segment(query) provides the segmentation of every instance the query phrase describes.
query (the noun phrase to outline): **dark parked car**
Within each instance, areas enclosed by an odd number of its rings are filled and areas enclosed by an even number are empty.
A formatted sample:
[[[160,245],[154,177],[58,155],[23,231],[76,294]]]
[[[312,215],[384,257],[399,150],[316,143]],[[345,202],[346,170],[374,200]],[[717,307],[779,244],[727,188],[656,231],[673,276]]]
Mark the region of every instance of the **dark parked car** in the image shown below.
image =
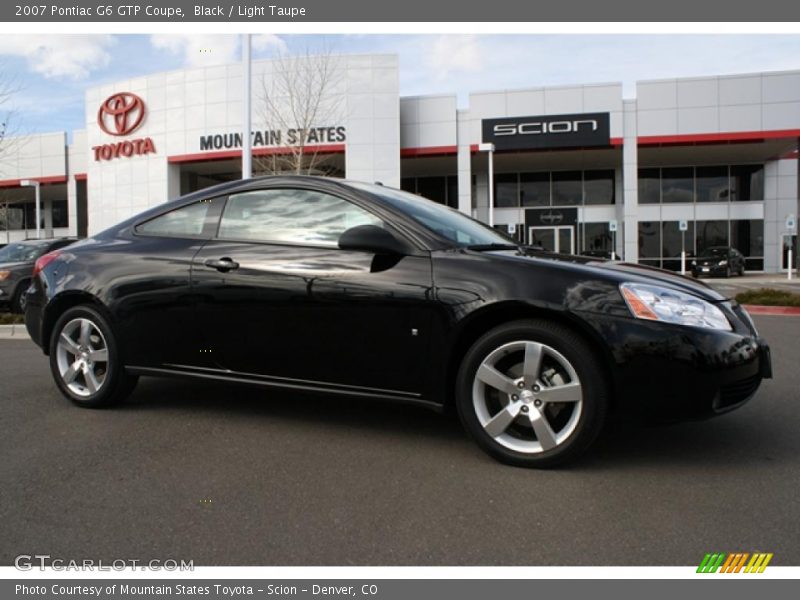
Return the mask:
[[[702,254],[691,261],[691,269],[693,277],[710,276],[719,276],[730,277],[734,274],[742,276],[745,271],[745,257],[735,248],[721,246],[707,248]]]
[[[0,249],[0,308],[10,309],[14,312],[24,312],[26,298],[24,294],[31,280],[31,276],[35,262],[39,257],[51,251],[65,246],[74,242],[76,238],[60,238],[52,239],[29,240],[11,243]]]
[[[724,412],[745,403],[770,373],[769,351],[744,309],[703,284],[660,270],[581,257],[531,251],[456,211],[411,194],[378,185],[308,177],[271,177],[222,184],[161,205],[77,244],[40,258],[28,297],[26,323],[33,340],[50,356],[51,371],[61,392],[79,406],[96,407],[119,402],[133,390],[139,376],[177,376],[405,402],[441,409],[454,404],[468,432],[484,450],[501,461],[522,466],[551,466],[573,458],[593,443],[609,411],[642,410],[675,418],[700,418]]]

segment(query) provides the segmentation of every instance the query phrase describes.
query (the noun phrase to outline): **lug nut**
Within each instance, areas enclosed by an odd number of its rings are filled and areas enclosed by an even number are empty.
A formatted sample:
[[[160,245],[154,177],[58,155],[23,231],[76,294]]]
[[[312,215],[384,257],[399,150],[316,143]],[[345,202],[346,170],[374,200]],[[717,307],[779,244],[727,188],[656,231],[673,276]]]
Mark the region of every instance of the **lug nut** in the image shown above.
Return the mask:
[[[537,392],[540,391],[540,387],[537,385],[533,385],[532,387],[533,391]]]
[[[537,398],[534,402],[534,404],[536,407],[540,407],[542,405],[542,401],[538,399]]]
[[[514,401],[516,401],[520,398],[516,395],[512,395],[512,400]]]
[[[521,381],[516,385],[520,388],[524,388],[524,382]]]
[[[529,411],[528,406],[522,406],[521,408],[521,412],[526,413]]]

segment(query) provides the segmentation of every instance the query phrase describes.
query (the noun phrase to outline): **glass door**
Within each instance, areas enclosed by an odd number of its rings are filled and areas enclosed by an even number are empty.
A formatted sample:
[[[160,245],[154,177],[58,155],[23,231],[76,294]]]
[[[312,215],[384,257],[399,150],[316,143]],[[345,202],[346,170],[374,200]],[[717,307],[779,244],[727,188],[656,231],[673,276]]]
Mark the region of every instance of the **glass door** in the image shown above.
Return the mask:
[[[529,241],[530,245],[542,247],[545,250],[558,253],[574,254],[575,250],[575,228],[572,226],[557,226],[553,227],[541,226],[529,227]]]

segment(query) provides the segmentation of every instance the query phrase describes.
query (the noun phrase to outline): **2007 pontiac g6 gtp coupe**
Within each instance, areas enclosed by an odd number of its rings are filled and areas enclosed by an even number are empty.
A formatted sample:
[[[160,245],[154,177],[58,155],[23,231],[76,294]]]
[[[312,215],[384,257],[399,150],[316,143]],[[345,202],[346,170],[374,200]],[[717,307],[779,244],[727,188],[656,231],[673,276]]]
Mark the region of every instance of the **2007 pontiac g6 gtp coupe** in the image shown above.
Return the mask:
[[[62,394],[80,406],[95,407],[118,403],[132,391],[139,376],[183,376],[288,389],[403,401],[439,408],[454,404],[467,431],[484,451],[505,463],[542,468],[569,461],[592,444],[610,411],[638,411],[670,419],[699,418],[725,412],[746,402],[771,372],[769,351],[744,309],[700,283],[665,271],[583,257],[553,254],[522,247],[482,224],[434,202],[384,186],[310,177],[269,177],[223,184],[165,203],[86,240],[39,258],[27,299],[26,325],[34,341],[49,355],[52,373]]]

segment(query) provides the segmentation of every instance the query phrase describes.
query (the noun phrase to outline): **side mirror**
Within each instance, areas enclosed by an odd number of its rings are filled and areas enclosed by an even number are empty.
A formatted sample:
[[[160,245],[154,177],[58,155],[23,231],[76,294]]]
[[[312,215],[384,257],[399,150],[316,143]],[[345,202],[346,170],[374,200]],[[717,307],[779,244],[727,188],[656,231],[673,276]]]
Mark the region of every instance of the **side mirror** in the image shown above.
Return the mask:
[[[359,225],[346,230],[341,236],[338,243],[339,248],[343,250],[363,251],[386,255],[400,255],[405,254],[405,249],[402,243],[389,231],[380,227],[373,225]]]

